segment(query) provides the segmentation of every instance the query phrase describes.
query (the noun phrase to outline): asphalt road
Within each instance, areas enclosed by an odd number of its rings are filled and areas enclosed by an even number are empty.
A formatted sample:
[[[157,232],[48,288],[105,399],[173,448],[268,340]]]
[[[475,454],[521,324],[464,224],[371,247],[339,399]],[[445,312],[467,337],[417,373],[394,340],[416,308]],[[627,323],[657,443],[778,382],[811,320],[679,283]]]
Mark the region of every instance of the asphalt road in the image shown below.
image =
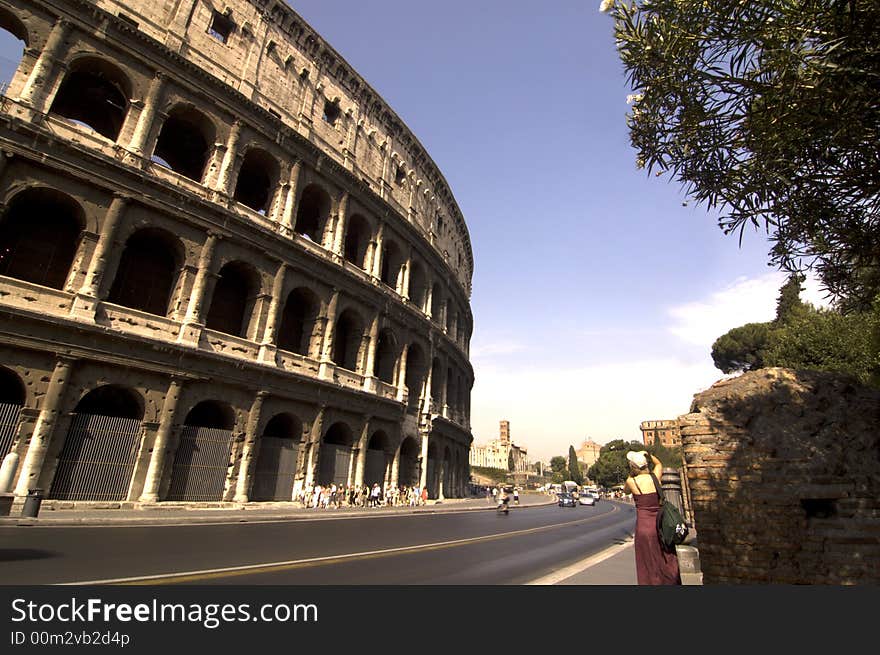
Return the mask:
[[[74,583],[340,585],[472,584],[485,585],[523,584],[617,544],[633,532],[634,510],[630,505],[601,501],[594,507],[561,508],[556,506],[516,507],[506,516],[489,511],[385,516],[202,525],[99,527],[0,527],[0,580],[4,585]]]

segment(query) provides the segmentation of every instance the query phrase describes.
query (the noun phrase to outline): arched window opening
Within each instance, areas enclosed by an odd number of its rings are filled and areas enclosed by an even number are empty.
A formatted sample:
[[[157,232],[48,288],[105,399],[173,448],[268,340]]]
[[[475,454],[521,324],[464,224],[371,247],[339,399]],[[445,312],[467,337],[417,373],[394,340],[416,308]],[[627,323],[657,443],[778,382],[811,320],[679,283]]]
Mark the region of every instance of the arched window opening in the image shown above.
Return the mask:
[[[432,288],[431,311],[432,319],[437,322],[441,321],[442,305],[442,292],[439,284],[435,284]]]
[[[17,435],[21,408],[25,402],[26,394],[24,385],[18,375],[8,368],[0,367],[0,461],[10,452]]]
[[[454,338],[454,330],[457,320],[457,316],[451,303],[449,303],[446,308],[446,328],[447,334],[450,338]]]
[[[48,498],[63,500],[124,500],[127,495],[140,441],[140,429],[144,411],[141,397],[131,389],[116,385],[105,385],[92,390],[81,399],[77,405],[61,451]]]
[[[272,198],[272,193],[278,181],[278,165],[275,159],[268,153],[260,149],[252,148],[246,154],[239,171],[234,196],[235,200],[262,214],[267,214]]]
[[[326,100],[324,104],[322,117],[324,121],[331,125],[335,125],[341,115],[341,109],[337,100]]]
[[[400,249],[394,241],[386,240],[383,250],[380,278],[382,282],[396,291],[398,288],[398,283],[402,262],[402,257]]]
[[[397,348],[395,339],[393,333],[389,330],[384,330],[379,334],[374,363],[374,370],[372,374],[384,382],[390,384],[394,384],[394,372],[397,361],[396,352]]]
[[[209,154],[210,146],[214,139],[214,129],[209,120],[200,112],[190,107],[176,107],[168,116],[161,128],[154,151],[153,160],[168,167],[174,171],[197,182],[201,182]]]
[[[29,40],[27,30],[18,18],[10,12],[0,8],[0,52],[5,53],[0,59],[0,94],[5,95],[8,87],[15,75]]]
[[[431,398],[435,406],[435,411],[442,400],[442,394],[444,382],[442,365],[439,359],[435,359],[432,364],[431,383]]]
[[[419,471],[418,460],[420,453],[420,449],[419,445],[415,439],[411,437],[407,437],[400,446],[398,468],[398,481],[400,485],[413,486],[419,484]]]
[[[219,273],[206,321],[206,327],[229,334],[242,337],[247,336],[248,319],[253,309],[258,287],[258,278],[253,269],[241,262],[232,262],[223,266]]]
[[[322,189],[316,185],[309,185],[303,191],[298,208],[295,226],[295,232],[308,238],[315,243],[321,244],[327,220],[329,216],[331,204],[329,195]]]
[[[282,315],[277,341],[278,348],[303,355],[309,355],[311,338],[314,332],[319,310],[319,303],[317,297],[309,290],[302,288],[297,288],[290,292],[286,301]]]
[[[296,467],[299,444],[302,437],[302,425],[298,418],[288,413],[274,415],[267,424],[259,441],[259,450],[254,469],[250,501],[280,501],[291,500]]]
[[[332,425],[328,430],[319,451],[319,461],[317,481],[319,485],[327,485],[332,484],[343,485],[347,484],[351,466],[353,437],[353,433],[347,424],[339,422]]]
[[[353,310],[346,310],[340,316],[336,324],[332,355],[332,360],[336,365],[348,370],[356,371],[358,356],[363,335],[363,325],[359,316]]]
[[[373,434],[369,441],[365,457],[364,476],[363,482],[371,486],[375,483],[383,486],[386,475],[387,463],[387,458],[386,454],[389,444],[389,439],[385,432],[380,430]]]
[[[228,404],[212,400],[207,400],[199,403],[190,410],[184,422],[185,426],[196,427],[200,427],[227,430],[231,430],[234,425],[234,412]]]
[[[423,268],[419,263],[414,262],[410,273],[408,295],[410,300],[418,309],[423,310],[425,305],[427,292],[427,282]]]
[[[30,189],[15,196],[0,224],[0,274],[57,289],[62,289],[67,279],[79,243],[84,222],[83,213],[79,205],[68,196],[50,189]]]
[[[173,237],[162,230],[148,228],[134,233],[128,240],[122,253],[116,275],[108,297],[109,302],[160,316],[166,316],[171,293],[177,280],[180,264],[176,252],[178,248]]]
[[[50,112],[84,125],[112,141],[116,141],[129,107],[130,84],[126,76],[116,67],[103,60],[90,58],[83,58],[74,62],[65,76],[53,101]]]
[[[426,372],[426,360],[423,349],[418,344],[414,343],[409,346],[407,355],[405,381],[408,391],[408,403],[411,407],[418,405]]]
[[[93,390],[84,396],[77,405],[74,412],[78,413],[136,419],[142,419],[144,410],[140,397],[134,392],[124,387],[116,385],[104,385]]]
[[[175,454],[167,500],[180,501],[218,501],[222,499],[229,466],[235,419],[235,412],[227,403],[207,399],[199,403],[189,411],[181,429],[179,443]]]
[[[365,260],[367,248],[370,238],[370,228],[368,222],[360,215],[354,214],[349,219],[344,242],[344,258],[348,261],[363,269],[365,266]]]

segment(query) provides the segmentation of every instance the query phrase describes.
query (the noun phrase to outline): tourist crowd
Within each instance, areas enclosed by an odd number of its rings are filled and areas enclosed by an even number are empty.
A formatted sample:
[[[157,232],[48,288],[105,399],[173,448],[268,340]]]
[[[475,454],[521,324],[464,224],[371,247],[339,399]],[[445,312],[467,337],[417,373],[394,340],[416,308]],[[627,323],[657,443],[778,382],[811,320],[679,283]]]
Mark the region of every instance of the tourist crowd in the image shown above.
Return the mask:
[[[416,486],[402,486],[398,487],[390,486],[383,488],[378,484],[358,486],[354,485],[338,485],[334,483],[329,485],[317,485],[303,490],[296,499],[306,508],[321,509],[349,507],[378,507],[389,506],[393,507],[408,506],[412,507],[426,505],[428,496],[427,489]]]

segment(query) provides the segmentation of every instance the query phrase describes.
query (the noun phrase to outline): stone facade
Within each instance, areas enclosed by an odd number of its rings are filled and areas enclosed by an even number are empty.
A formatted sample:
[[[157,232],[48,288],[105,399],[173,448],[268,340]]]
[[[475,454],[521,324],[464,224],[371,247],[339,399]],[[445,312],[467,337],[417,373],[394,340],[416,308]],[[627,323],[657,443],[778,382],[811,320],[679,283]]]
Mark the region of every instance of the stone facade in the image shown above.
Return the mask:
[[[770,368],[746,373],[739,377],[719,382],[695,397],[690,414],[680,417],[684,457],[705,584],[878,584],[880,576],[880,390],[864,387],[845,377],[827,373]]]
[[[640,427],[645,445],[660,444],[666,447],[676,447],[681,445],[681,436],[677,420],[651,420],[641,422]]]
[[[18,497],[39,486],[59,501],[213,501],[290,500],[305,486],[323,482],[427,485],[431,497],[464,495],[467,486],[472,372],[468,353],[473,320],[469,305],[473,261],[467,227],[443,175],[398,116],[318,34],[281,0],[157,2],[138,0],[0,0],[0,28],[21,40],[22,57],[0,103],[0,454],[18,458],[14,488]]]

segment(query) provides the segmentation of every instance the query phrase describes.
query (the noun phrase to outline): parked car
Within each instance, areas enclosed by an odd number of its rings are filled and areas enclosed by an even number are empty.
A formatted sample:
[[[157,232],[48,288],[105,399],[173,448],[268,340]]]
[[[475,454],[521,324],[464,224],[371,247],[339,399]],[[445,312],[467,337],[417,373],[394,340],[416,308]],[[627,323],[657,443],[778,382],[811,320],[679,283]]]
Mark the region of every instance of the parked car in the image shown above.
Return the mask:
[[[591,494],[587,492],[582,492],[578,497],[578,501],[580,505],[594,506],[597,500]]]
[[[557,494],[558,506],[561,507],[578,507],[577,503],[574,497],[571,493],[565,492],[561,492]]]

